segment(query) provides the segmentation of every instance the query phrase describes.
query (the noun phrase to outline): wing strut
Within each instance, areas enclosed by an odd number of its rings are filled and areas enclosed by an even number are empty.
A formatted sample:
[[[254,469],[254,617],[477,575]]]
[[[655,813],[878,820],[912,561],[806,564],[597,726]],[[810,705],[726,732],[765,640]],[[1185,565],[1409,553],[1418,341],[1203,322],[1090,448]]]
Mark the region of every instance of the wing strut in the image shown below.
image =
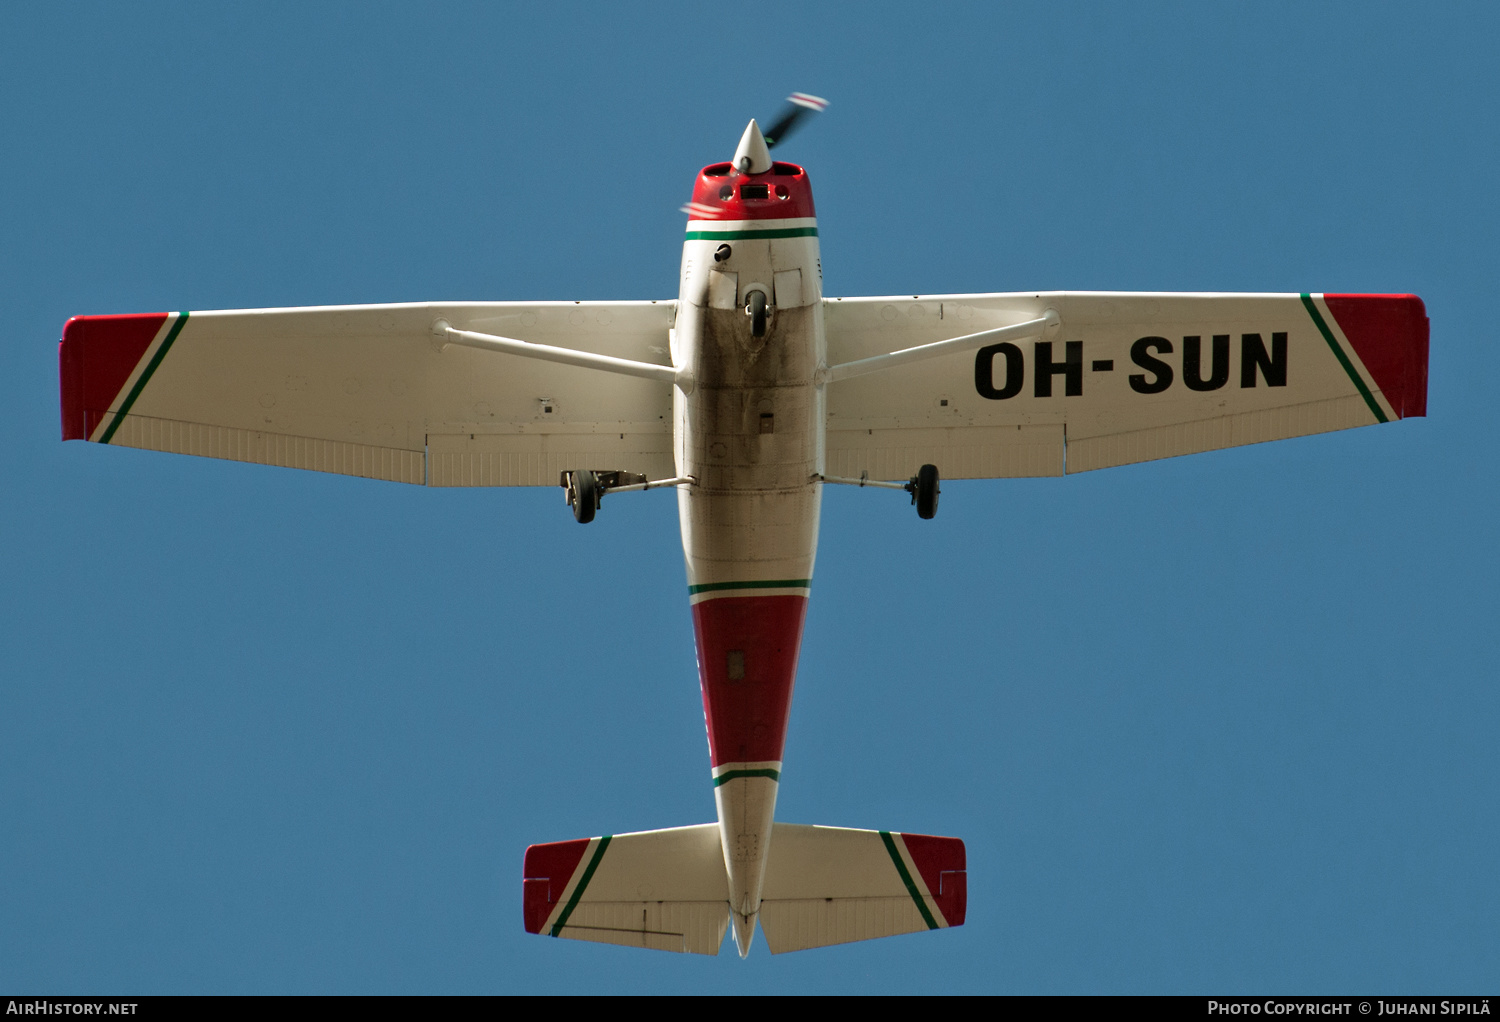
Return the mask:
[[[433,323],[432,333],[446,344],[454,344],[484,350],[506,353],[569,365],[612,372],[676,385],[686,393],[692,393],[696,381],[690,371],[657,364],[642,362],[488,334],[454,329],[443,319]]]
[[[1025,339],[1056,332],[1061,326],[1061,319],[1056,311],[1048,309],[1043,317],[1012,325],[913,347],[819,369],[816,376],[816,383],[824,384],[867,374],[979,346],[983,343]]]

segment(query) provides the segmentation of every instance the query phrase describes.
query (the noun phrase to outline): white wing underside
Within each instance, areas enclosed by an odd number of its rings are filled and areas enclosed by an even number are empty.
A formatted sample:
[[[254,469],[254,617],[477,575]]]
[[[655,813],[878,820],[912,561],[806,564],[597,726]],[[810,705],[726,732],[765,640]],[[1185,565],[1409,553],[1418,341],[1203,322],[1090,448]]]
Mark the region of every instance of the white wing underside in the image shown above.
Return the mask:
[[[169,339],[170,318],[153,345],[170,344],[170,354],[154,361],[149,347],[129,379],[150,379],[133,393],[128,379],[108,408],[86,409],[94,438],[121,445],[436,486],[551,486],[569,469],[625,470],[658,479],[674,476],[671,386],[662,382],[441,342],[433,324],[666,367],[675,302],[428,303],[191,313]],[[1035,387],[1044,346],[1030,341],[1009,346],[1027,378],[1013,394],[983,393],[976,377],[979,346],[827,383],[826,473],[832,477],[906,479],[925,463],[937,464],[945,479],[1051,476],[1358,426],[1400,417],[1399,402],[1383,393],[1319,295],[1056,292],[830,299],[824,302],[828,363],[834,366],[1055,315],[1061,323],[1048,339],[1055,365],[1071,345],[1082,343],[1081,392],[1065,394],[1066,374],[1054,367],[1050,396]],[[1141,393],[1134,345],[1151,338],[1167,342],[1176,385],[1151,394]],[[1241,381],[1241,358],[1252,337],[1286,341],[1281,382]],[[1232,345],[1227,378],[1212,388],[1186,386],[1186,340],[1204,345],[1198,383],[1210,376],[1208,348],[1222,337]],[[1420,344],[1407,359],[1425,395],[1426,326],[1422,319]],[[990,357],[997,383],[1008,374],[1006,358]]]
[[[444,319],[453,327],[666,365],[674,302],[435,303],[193,313],[110,442],[121,445],[436,486],[556,486],[562,469],[625,469],[658,478],[672,475],[671,388],[655,382],[440,343],[431,333],[434,320]]]
[[[1062,376],[1055,377],[1054,397],[1035,397],[1030,341],[1018,346],[1026,351],[1028,375],[1021,392],[1006,401],[981,398],[975,387],[975,350],[951,354],[828,386],[827,473],[836,476],[905,479],[926,462],[939,465],[944,479],[1052,476],[1371,424],[1378,421],[1312,322],[1299,294],[1032,293],[828,299],[824,302],[829,364],[837,364],[1037,318],[1050,309],[1059,312],[1063,326],[1053,339],[1055,361],[1062,361],[1066,341],[1085,342],[1084,395],[1065,397]],[[1230,334],[1237,346],[1242,332],[1260,333],[1268,342],[1275,331],[1289,332],[1290,385],[1241,389],[1237,347],[1228,384],[1212,392],[1194,392],[1181,384],[1149,397],[1131,390],[1131,345],[1145,335],[1161,335],[1180,347],[1182,336]],[[1113,362],[1110,373],[1091,370],[1095,359]]]

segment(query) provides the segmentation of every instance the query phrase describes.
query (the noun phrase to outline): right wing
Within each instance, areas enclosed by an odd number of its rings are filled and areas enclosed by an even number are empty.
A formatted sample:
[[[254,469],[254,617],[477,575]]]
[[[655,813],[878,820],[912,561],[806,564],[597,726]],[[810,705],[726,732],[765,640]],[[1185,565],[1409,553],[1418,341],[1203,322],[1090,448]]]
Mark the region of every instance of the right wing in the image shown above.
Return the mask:
[[[675,302],[430,303],[77,317],[67,322],[59,349],[64,438],[437,486],[555,486],[563,469],[620,469],[659,478],[673,475],[670,386],[646,380],[441,343],[431,332],[439,318],[454,327],[645,362],[669,364],[668,339]]]
[[[911,477],[924,462],[938,465],[945,479],[1057,475],[1425,415],[1428,325],[1422,301],[1410,295],[1234,294],[1078,292],[825,299],[828,362],[834,366],[1058,314],[1060,325],[1053,336],[969,348],[827,384],[827,472],[832,476],[898,479]]]

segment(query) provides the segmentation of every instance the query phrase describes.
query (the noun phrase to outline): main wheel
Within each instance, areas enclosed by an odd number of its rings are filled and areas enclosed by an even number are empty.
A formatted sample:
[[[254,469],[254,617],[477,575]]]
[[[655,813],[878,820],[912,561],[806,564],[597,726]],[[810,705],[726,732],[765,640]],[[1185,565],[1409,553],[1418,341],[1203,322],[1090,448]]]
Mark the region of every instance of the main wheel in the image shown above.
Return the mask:
[[[936,514],[940,492],[939,483],[939,473],[936,465],[926,464],[921,466],[915,480],[914,499],[920,519],[932,519]]]
[[[748,296],[748,311],[751,318],[752,336],[759,338],[765,336],[767,320],[767,301],[765,293],[759,290],[753,290]]]
[[[573,512],[578,523],[587,524],[593,520],[599,505],[599,479],[593,471],[580,470],[573,473],[573,489],[574,493]]]

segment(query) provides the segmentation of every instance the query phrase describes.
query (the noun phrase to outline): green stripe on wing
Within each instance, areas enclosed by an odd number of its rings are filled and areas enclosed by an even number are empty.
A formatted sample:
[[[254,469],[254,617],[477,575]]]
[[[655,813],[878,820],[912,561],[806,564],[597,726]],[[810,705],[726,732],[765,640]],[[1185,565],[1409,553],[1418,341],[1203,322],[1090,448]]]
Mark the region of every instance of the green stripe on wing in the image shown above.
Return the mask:
[[[168,334],[151,359],[130,391],[113,420],[102,435],[99,442],[108,444],[127,414],[162,361],[188,319],[189,312],[181,312]]]
[[[1379,423],[1384,423],[1389,421],[1371,392],[1321,315],[1311,297],[1311,293],[1301,293],[1301,299],[1311,317],[1338,360]]]

